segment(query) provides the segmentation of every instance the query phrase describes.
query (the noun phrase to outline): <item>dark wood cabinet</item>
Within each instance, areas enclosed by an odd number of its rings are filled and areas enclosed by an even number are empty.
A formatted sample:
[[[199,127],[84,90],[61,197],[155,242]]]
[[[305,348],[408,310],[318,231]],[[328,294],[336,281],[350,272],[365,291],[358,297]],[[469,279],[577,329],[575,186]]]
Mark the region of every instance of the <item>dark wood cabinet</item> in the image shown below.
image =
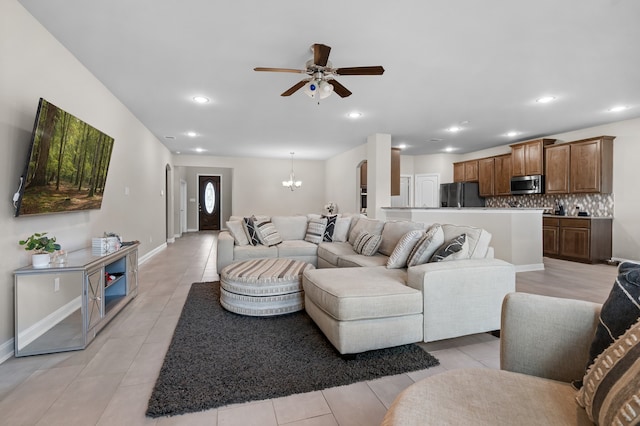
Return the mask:
[[[544,146],[555,143],[555,139],[547,139],[545,138],[511,145],[512,153],[512,176],[516,176],[539,175],[544,174]]]
[[[453,168],[454,166],[454,182],[478,182],[478,160],[470,160],[468,161],[454,163]]]
[[[493,157],[478,160],[478,173],[479,191],[479,195],[483,197],[492,196],[495,194],[495,162]]]
[[[511,195],[510,181],[512,174],[512,165],[511,154],[502,155],[494,157],[494,195]]]
[[[589,263],[601,262],[611,258],[612,250],[612,218],[567,217],[543,217],[543,255],[558,258]]]
[[[569,193],[570,157],[570,144],[556,145],[545,147],[545,192],[548,194],[564,194]]]
[[[391,148],[391,181],[390,196],[396,196],[400,195],[400,177],[401,159],[400,155],[401,151],[399,148]]]

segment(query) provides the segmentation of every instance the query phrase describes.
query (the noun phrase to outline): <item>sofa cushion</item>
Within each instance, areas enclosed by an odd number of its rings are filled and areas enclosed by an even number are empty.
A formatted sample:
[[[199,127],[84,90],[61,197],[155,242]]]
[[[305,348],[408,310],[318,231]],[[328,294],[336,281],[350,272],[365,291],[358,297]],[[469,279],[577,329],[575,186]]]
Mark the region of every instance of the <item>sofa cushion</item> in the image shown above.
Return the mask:
[[[640,297],[640,265],[632,262],[622,262],[618,268],[618,275],[607,299],[602,306],[599,321],[589,353],[587,368],[604,349],[610,346],[612,342],[624,333],[640,316],[640,307],[639,303]]]
[[[332,242],[347,242],[350,226],[352,221],[352,217],[338,217],[336,221],[335,226],[334,232],[332,238]]]
[[[381,235],[384,226],[384,222],[379,220],[370,219],[362,217],[357,220],[357,222],[352,227],[349,233],[348,242],[353,245],[356,239],[360,233],[365,232],[371,234],[377,235]]]
[[[373,256],[377,251],[382,239],[381,235],[373,234],[366,232],[361,232],[356,239],[354,243],[354,249],[356,253],[361,254],[367,256]]]
[[[313,218],[308,221],[306,234],[304,240],[313,243],[318,244],[322,242],[325,228],[327,223],[327,219],[319,218]]]
[[[307,229],[307,223],[308,221],[306,216],[272,216],[271,221],[276,227],[283,240],[304,240]]]
[[[433,224],[415,245],[407,260],[407,266],[410,267],[426,263],[428,262],[436,251],[444,242],[444,234],[442,228],[439,224]]]
[[[425,234],[422,230],[413,230],[408,232],[403,236],[401,237],[393,251],[389,257],[387,264],[387,268],[402,268],[406,267],[409,256],[418,242]],[[383,232],[383,241],[384,239],[384,230]],[[382,253],[381,249],[378,250]]]
[[[319,258],[323,259],[333,265],[338,267],[338,261],[339,257],[356,254],[356,253],[351,244],[347,242],[334,242],[330,243],[326,242],[322,242],[322,243],[318,245],[318,249],[317,254]]]
[[[363,267],[382,266],[386,266],[388,260],[388,256],[383,255],[379,253],[376,253],[372,256],[368,256],[360,254],[356,254],[340,256],[338,260],[337,266],[341,268]]]
[[[336,215],[323,215],[322,218],[326,218],[327,219],[327,223],[323,236],[323,241],[330,242],[334,241],[333,240],[333,235],[335,231],[335,226],[338,216]]]
[[[263,221],[254,221],[254,226],[256,230],[261,244],[267,246],[274,246],[279,244],[283,241],[277,229],[273,223],[267,219]]]
[[[485,230],[484,229],[471,226],[459,225],[443,224],[444,238],[446,242],[462,234],[466,234],[469,246],[468,255],[469,258],[485,258],[487,254],[492,235]]]
[[[305,271],[303,275],[303,287],[306,295],[321,309],[329,315],[339,321],[346,321],[388,317],[422,313],[423,303],[421,292],[405,285],[406,281],[406,271],[402,269],[388,269],[384,266],[373,268],[337,268],[321,269]]]
[[[240,221],[227,221],[226,224],[228,230],[234,239],[235,244],[241,246],[248,245],[249,243],[248,239],[244,230],[243,221],[239,220]]]
[[[255,227],[255,222],[256,218],[252,216],[253,217],[247,217],[243,218],[244,229],[250,245],[255,246],[260,245],[259,237],[257,231]]]
[[[585,408],[590,419],[599,425],[619,425],[640,424],[640,319],[628,330],[598,356],[587,372],[583,380],[584,385],[578,393],[576,399],[581,406]]]
[[[278,257],[288,257],[288,258],[304,256],[316,256],[318,249],[318,245],[302,240],[286,240],[277,246],[278,250]]]
[[[453,260],[467,257],[468,249],[468,244],[466,241],[466,234],[462,234],[446,242],[438,248],[431,258],[429,262],[439,262],[449,260]]]
[[[277,246],[270,247],[262,245],[255,246],[249,245],[244,246],[234,246],[234,256],[233,260],[238,261],[250,259],[263,258],[274,258],[278,256]]]
[[[414,230],[424,230],[425,225],[422,223],[407,221],[386,221],[381,234],[382,236],[382,240],[378,251],[384,255],[391,256],[400,239],[408,232]]]

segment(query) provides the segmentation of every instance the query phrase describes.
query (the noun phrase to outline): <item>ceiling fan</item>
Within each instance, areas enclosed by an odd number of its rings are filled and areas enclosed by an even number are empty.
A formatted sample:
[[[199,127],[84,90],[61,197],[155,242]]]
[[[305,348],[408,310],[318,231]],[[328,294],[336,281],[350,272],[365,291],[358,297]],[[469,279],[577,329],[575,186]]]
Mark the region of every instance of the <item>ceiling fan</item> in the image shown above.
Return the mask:
[[[321,99],[325,98],[335,91],[341,97],[348,97],[353,93],[335,79],[335,76],[352,75],[381,75],[385,72],[383,66],[371,66],[334,68],[328,59],[331,50],[331,46],[315,43],[311,47],[314,57],[306,62],[306,69],[275,68],[259,67],[254,68],[255,71],[280,72],[296,73],[307,74],[309,77],[300,81],[281,94],[281,96],[289,96],[304,87],[307,95],[313,98],[319,97]]]

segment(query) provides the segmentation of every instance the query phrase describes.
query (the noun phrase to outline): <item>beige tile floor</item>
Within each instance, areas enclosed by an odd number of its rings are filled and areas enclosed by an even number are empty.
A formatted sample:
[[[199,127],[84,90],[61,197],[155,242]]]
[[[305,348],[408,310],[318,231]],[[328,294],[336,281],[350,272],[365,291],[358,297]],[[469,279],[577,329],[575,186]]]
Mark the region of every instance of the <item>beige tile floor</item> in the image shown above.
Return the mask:
[[[396,395],[415,381],[446,370],[471,367],[486,368],[499,368],[499,340],[488,334],[473,335],[424,345],[442,363],[438,367],[351,385],[271,400],[235,405],[182,416],[153,419],[144,417],[146,406],[191,283],[218,279],[215,266],[215,233],[189,233],[140,266],[139,278],[140,294],[82,351],[10,359],[0,365],[0,424],[5,425],[221,425],[288,425],[292,426],[357,425],[378,425]],[[570,297],[601,302],[605,300],[615,276],[615,267],[601,265],[584,265],[545,258],[546,271],[518,273],[518,290],[561,297]]]

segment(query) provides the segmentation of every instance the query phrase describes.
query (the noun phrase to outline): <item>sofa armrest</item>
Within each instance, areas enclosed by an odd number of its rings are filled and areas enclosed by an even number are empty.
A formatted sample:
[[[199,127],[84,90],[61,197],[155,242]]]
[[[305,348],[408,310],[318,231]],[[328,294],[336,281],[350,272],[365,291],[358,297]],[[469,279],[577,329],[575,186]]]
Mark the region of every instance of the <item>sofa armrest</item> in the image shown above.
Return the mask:
[[[408,268],[408,285],[423,292],[424,302],[424,341],[427,342],[500,329],[501,307],[505,295],[515,290],[515,270],[513,265],[500,259],[483,258],[481,259],[465,259],[424,264]]]
[[[233,236],[227,231],[221,231],[218,236],[216,259],[217,259],[217,273],[220,274],[223,268],[228,265],[232,263],[234,258],[234,246],[235,242]]]
[[[589,348],[593,339],[600,312],[600,305],[589,302],[523,293],[513,293],[506,296],[503,304],[501,342],[501,369],[567,382],[583,378],[588,357]]]

